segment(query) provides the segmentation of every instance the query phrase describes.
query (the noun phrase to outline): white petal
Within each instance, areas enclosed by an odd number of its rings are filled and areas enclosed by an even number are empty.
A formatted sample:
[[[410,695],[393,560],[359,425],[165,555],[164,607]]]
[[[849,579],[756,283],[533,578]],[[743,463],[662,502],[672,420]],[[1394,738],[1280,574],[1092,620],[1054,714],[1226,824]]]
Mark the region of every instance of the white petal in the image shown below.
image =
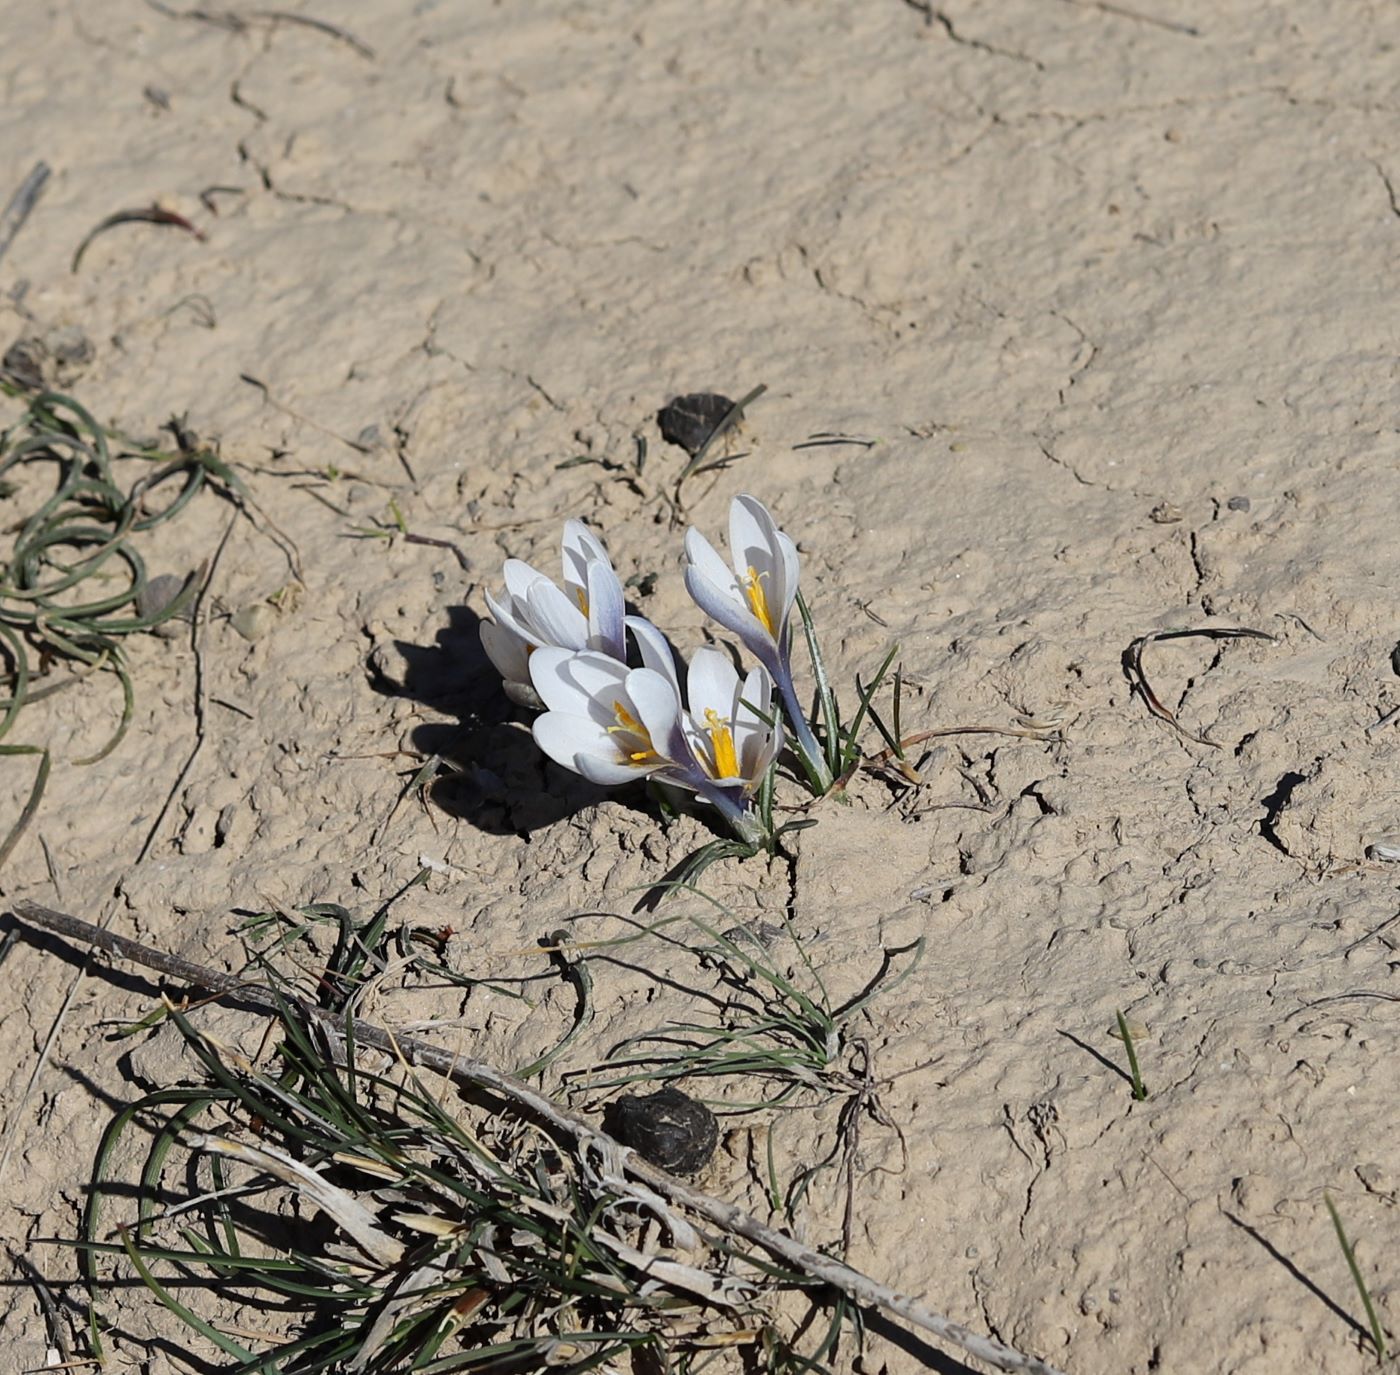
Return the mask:
[[[631,670],[626,677],[626,691],[639,719],[646,729],[656,752],[671,761],[684,761],[689,753],[681,726],[681,704],[674,686],[664,675],[647,668]]]
[[[673,652],[664,636],[655,625],[645,618],[638,616],[628,616],[625,620],[626,628],[631,631],[639,651],[643,666],[660,673],[672,683],[679,698],[680,684]]]
[[[687,698],[690,713],[702,727],[708,722],[707,712],[713,712],[725,726],[729,726],[734,719],[739,695],[739,677],[728,658],[721,650],[707,646],[696,650],[692,656],[687,678]]]
[[[731,502],[729,527],[730,551],[736,571],[743,573],[749,566],[772,575],[772,571],[779,562],[777,547],[777,526],[767,509],[754,496],[738,495]]]
[[[480,638],[485,653],[504,679],[509,682],[524,683],[530,681],[528,664],[530,644],[526,639],[510,626],[484,620],[480,625]]]
[[[738,699],[734,715],[736,725],[755,727],[765,730],[770,728],[768,722],[778,719],[773,702],[773,685],[768,672],[760,666],[748,673],[739,688]]]
[[[539,644],[538,638],[533,635],[527,608],[520,604],[508,593],[503,603],[497,599],[488,591],[485,596],[487,608],[498,625],[518,635],[530,644]]]
[[[566,587],[571,591],[575,588],[586,589],[588,556],[583,546],[583,538],[587,533],[587,528],[581,520],[571,519],[564,524],[561,549],[563,576]]]
[[[738,605],[745,605],[744,595],[733,570],[727,565],[704,535],[692,526],[687,532],[684,543],[685,556],[688,568],[693,568],[711,582],[718,590],[727,592]]]
[[[524,561],[512,558],[505,561],[503,572],[507,593],[512,597],[525,599],[532,584],[540,580],[549,581],[544,575]]]
[[[799,588],[800,561],[795,544],[785,532],[778,531],[778,542],[780,554],[781,586],[775,600],[775,610],[780,609],[780,627],[786,624],[790,616]]]
[[[630,781],[643,773],[636,766],[624,760],[606,728],[587,718],[551,710],[537,718],[532,727],[532,733],[538,747],[554,761],[596,783],[610,785]]]
[[[608,656],[591,651],[575,652],[553,647],[535,649],[529,663],[531,680],[540,697],[552,711],[587,717],[605,727],[616,723],[612,704],[625,696],[626,667]]]
[[[798,584],[799,562],[795,544],[776,524],[765,506],[755,498],[746,494],[735,497],[731,504],[730,519],[731,550],[737,567],[750,566],[762,575],[764,591],[777,636],[781,638],[795,600]]]
[[[561,590],[547,579],[541,579],[531,586],[527,598],[534,629],[543,643],[578,651],[586,648],[588,639],[588,621],[579,607],[571,602]]]
[[[615,763],[594,755],[580,754],[577,759],[576,770],[590,782],[603,786],[611,786],[631,782],[662,770],[666,767],[664,761],[642,765],[629,762]]]
[[[735,715],[735,743],[743,777],[758,782],[782,747],[783,735],[780,715],[775,709],[772,684],[765,670],[756,667],[746,678],[740,690],[741,700]]]

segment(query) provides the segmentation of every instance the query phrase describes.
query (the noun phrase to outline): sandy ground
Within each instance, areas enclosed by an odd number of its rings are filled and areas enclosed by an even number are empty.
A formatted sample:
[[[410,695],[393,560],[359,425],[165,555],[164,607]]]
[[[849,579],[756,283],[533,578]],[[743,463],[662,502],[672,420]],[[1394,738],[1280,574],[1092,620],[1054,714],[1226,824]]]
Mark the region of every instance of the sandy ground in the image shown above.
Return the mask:
[[[665,833],[636,799],[607,797],[541,763],[482,664],[474,629],[506,553],[555,567],[560,523],[579,514],[604,533],[622,575],[659,575],[638,606],[689,645],[701,641],[662,500],[683,459],[656,434],[655,410],[677,391],[770,389],[751,411],[736,468],[689,487],[690,517],[716,535],[735,490],[767,500],[802,547],[805,589],[844,682],[900,642],[910,728],[1062,721],[1060,743],[980,734],[939,740],[924,789],[902,800],[871,778],[800,837],[792,866],[735,865],[706,879],[743,917],[787,911],[837,995],[861,988],[887,949],[926,937],[928,957],[862,1024],[888,1084],[883,1101],[910,1143],[869,1124],[856,1196],[855,1264],[1073,1372],[1360,1370],[1359,1312],[1323,1203],[1329,1189],[1350,1225],[1383,1315],[1400,1324],[1390,1243],[1397,1209],[1395,872],[1365,850],[1399,821],[1400,727],[1370,728],[1398,703],[1395,506],[1400,10],[1359,0],[1140,0],[1141,14],[1077,0],[819,5],[621,0],[512,6],[420,0],[296,4],[297,13],[346,25],[373,55],[308,25],[252,19],[238,30],[140,4],[12,3],[0,49],[0,197],[42,157],[56,177],[0,268],[0,340],[77,325],[96,347],[74,390],[112,422],[146,434],[174,411],[212,437],[300,552],[303,587],[268,529],[234,525],[203,646],[209,701],[205,743],[146,860],[134,859],[194,740],[191,645],[148,636],[131,649],[140,695],[131,737],[99,766],[59,769],[39,819],[3,874],[4,897],[44,900],[203,962],[237,967],[233,910],[326,899],[368,906],[432,861],[440,869],[402,912],[458,931],[455,959],[483,973],[544,967],[519,952],[576,912],[619,913],[706,833],[693,821]],[[108,1038],[107,1023],[148,1009],[150,984],[100,976],[81,983],[32,1097],[17,1106],[73,976],[71,966],[23,945],[8,956],[0,1014],[4,1123],[16,1144],[0,1194],[0,1231],[11,1247],[72,1231],[108,1105],[189,1066]],[[517,1064],[558,1038],[571,1006],[563,988],[542,1002],[425,993],[381,1009],[385,1017],[458,1019],[476,1052]],[[598,1019],[573,1063],[599,1059],[620,1033],[693,1011],[635,970],[597,965]],[[1135,636],[1195,625],[1257,627],[1277,642],[1183,642],[1146,651],[1161,699],[1215,747],[1186,740],[1131,696],[1121,657]],[[74,756],[112,724],[118,704],[98,692],[34,708],[31,726]],[[219,539],[228,509],[209,498],[159,545],[155,571],[186,571]],[[418,751],[449,747],[466,771],[430,811],[395,802]],[[19,1369],[42,1364],[43,1328],[29,1288],[10,1286],[0,1329]],[[110,230],[70,273],[73,249],[104,215],[154,202],[190,217],[208,240],[145,224]],[[1109,1029],[1119,1006],[1137,1025],[1150,1098],[1132,1102]],[[352,527],[390,521],[391,498],[411,529],[464,550],[350,538]],[[782,1121],[785,1159],[810,1159],[833,1125],[819,1114]],[[714,1191],[761,1203],[736,1146],[704,1182]],[[814,1242],[837,1236],[840,1191],[822,1187],[801,1220]],[[24,766],[0,763],[0,817],[13,816],[29,785]],[[576,455],[630,463],[637,433],[652,446],[640,486]],[[913,1369],[918,1357],[874,1337],[864,1368]],[[166,1350],[121,1346],[130,1369],[183,1369]],[[62,1291],[72,1254],[37,1246],[30,1256]],[[272,599],[251,642],[225,616]],[[797,448],[823,432],[872,443]],[[621,918],[594,916],[580,930],[617,935]]]

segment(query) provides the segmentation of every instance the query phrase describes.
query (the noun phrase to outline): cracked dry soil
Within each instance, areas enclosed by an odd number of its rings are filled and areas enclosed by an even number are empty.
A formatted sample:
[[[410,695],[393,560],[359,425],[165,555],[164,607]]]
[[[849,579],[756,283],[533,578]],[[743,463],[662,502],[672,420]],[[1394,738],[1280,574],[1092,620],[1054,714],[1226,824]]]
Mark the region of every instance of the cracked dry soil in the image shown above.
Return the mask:
[[[979,734],[940,738],[914,794],[863,777],[771,873],[756,861],[706,879],[747,920],[788,914],[837,998],[864,987],[885,950],[925,937],[929,956],[861,1025],[887,1085],[881,1098],[909,1144],[870,1124],[861,1137],[853,1263],[1071,1372],[1360,1370],[1360,1312],[1322,1202],[1333,1192],[1385,1320],[1396,1313],[1397,875],[1366,848],[1400,823],[1396,669],[1396,324],[1400,9],[1357,1],[1174,0],[825,5],[619,0],[510,6],[392,1],[291,7],[353,31],[363,50],[305,23],[182,17],[174,6],[29,1],[0,51],[4,194],[42,157],[56,176],[0,267],[5,337],[78,325],[97,347],[74,392],[99,414],[146,433],[174,410],[222,450],[299,551],[306,586],[280,598],[251,642],[228,619],[295,582],[268,530],[234,526],[205,637],[206,742],[144,862],[134,858],[192,743],[195,668],[188,640],[145,638],[132,648],[138,712],[124,746],[98,766],[59,769],[36,824],[2,875],[6,901],[32,896],[208,964],[237,965],[233,910],[324,899],[368,906],[432,861],[433,878],[403,899],[404,918],[456,929],[451,955],[475,972],[519,972],[524,949],[577,913],[619,913],[707,833],[692,820],[664,832],[631,798],[602,796],[540,762],[489,681],[475,643],[483,595],[507,552],[553,568],[562,520],[582,514],[601,531],[642,610],[692,646],[706,631],[684,596],[662,493],[683,461],[656,436],[654,413],[672,394],[766,385],[732,469],[688,487],[689,517],[713,532],[736,489],[768,501],[803,549],[805,588],[843,682],[900,642],[909,729],[1058,720],[1058,742]],[[72,1233],[105,1112],[189,1068],[160,1037],[133,1052],[106,1028],[148,1010],[151,985],[105,974],[82,981],[31,1097],[22,1095],[70,984],[71,966],[23,945],[9,953],[0,1008],[4,1130],[14,1132],[0,1230],[75,1304],[73,1256],[31,1239]],[[418,987],[386,995],[377,1013],[510,1065],[553,1045],[569,1016],[566,989],[532,1003]],[[682,994],[619,962],[595,970],[599,1017],[571,1063],[596,1061],[620,1035],[694,1013]],[[1123,650],[1152,629],[1249,625],[1277,640],[1153,644],[1152,684],[1198,745],[1149,714],[1123,678]],[[34,707],[31,726],[73,758],[114,719],[107,697],[64,693]],[[43,1365],[44,1328],[29,1287],[8,1286],[0,1321],[15,1370]],[[152,571],[183,572],[219,537],[227,511],[211,500],[170,531]],[[102,235],[71,274],[74,246],[106,214],[155,201],[197,222],[208,242],[141,224]],[[416,752],[450,749],[466,770],[430,809],[394,804]],[[703,1184],[761,1209],[740,1118]],[[823,1151],[835,1123],[819,1113],[774,1128],[788,1163]],[[394,500],[411,530],[459,547],[349,539]],[[841,1193],[824,1182],[800,1222],[812,1243],[840,1235]],[[1138,1024],[1148,1100],[1130,1100],[1114,1009]],[[913,1370],[918,1357],[873,1335],[863,1369]],[[18,812],[29,780],[0,760],[0,821]],[[638,481],[575,455],[631,464],[637,432],[652,444]],[[131,1342],[123,1356],[175,1370],[166,1348]],[[153,1321],[131,1293],[116,1299],[134,1332]],[[578,922],[589,938],[617,934],[620,916]],[[819,434],[874,442],[797,448]]]

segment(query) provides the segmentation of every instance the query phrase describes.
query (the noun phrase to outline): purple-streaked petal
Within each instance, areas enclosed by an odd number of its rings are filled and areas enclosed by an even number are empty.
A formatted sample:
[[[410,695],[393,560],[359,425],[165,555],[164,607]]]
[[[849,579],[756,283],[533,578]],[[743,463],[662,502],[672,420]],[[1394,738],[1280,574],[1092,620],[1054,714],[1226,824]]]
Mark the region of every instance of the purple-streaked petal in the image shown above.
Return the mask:
[[[620,660],[626,659],[625,623],[625,607],[623,590],[610,564],[604,559],[596,559],[589,563],[586,572],[586,593],[588,605],[588,647],[600,651]]]
[[[744,595],[736,577],[735,570],[726,564],[705,536],[692,526],[687,532],[683,543],[687,566],[695,569],[719,589],[726,592],[740,605],[744,605]]]
[[[778,646],[774,639],[747,608],[715,587],[693,564],[685,570],[685,585],[690,596],[700,609],[718,623],[738,636],[749,651],[774,673],[778,672]]]

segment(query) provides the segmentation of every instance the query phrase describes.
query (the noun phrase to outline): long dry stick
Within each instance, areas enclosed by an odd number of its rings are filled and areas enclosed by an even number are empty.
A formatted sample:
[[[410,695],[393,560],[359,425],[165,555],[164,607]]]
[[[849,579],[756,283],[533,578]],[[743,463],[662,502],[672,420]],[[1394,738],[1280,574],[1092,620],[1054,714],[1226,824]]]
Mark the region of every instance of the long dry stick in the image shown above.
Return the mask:
[[[740,1236],[796,1269],[840,1291],[861,1305],[883,1309],[999,1370],[1034,1375],[1064,1375],[1053,1366],[930,1311],[916,1299],[872,1279],[835,1258],[812,1250],[755,1219],[735,1206],[705,1194],[623,1148],[583,1118],[558,1105],[522,1081],[485,1062],[460,1057],[413,1038],[396,1036],[376,1026],[356,1023],[357,1042],[413,1062],[504,1099],[584,1146],[590,1144],[623,1161],[626,1173],[676,1205],[684,1207],[728,1234]],[[244,1003],[274,1014],[282,1009],[266,987],[189,962],[121,936],[70,915],[23,900],[12,908],[18,919],[71,940],[99,948],[120,959],[156,970],[178,981],[223,996],[235,996]],[[311,1004],[286,998],[302,1016],[316,1021],[334,1034],[343,1032],[343,1019]]]

